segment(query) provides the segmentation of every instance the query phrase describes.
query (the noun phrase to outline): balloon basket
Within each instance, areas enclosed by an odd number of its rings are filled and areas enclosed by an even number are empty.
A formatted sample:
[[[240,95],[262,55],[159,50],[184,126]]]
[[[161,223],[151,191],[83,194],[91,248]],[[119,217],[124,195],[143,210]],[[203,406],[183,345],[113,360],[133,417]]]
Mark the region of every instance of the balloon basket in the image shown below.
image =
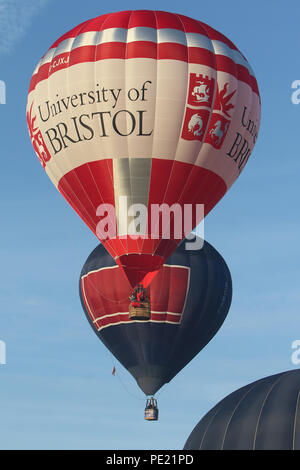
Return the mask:
[[[158,415],[157,400],[152,397],[153,398],[147,399],[146,406],[144,414],[144,419],[148,421],[157,421],[158,419]]]
[[[131,304],[129,306],[129,316],[130,320],[141,320],[139,321],[146,320],[150,320],[151,316],[151,306],[149,302],[139,302],[140,305],[138,307]]]

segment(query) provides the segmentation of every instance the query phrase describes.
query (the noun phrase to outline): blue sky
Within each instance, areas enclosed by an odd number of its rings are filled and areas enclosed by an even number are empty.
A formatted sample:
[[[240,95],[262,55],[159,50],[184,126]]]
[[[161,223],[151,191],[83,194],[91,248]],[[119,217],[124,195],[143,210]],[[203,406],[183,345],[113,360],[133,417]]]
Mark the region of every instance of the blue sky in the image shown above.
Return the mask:
[[[300,79],[299,56],[299,1],[254,1],[244,5],[237,0],[207,2],[151,1],[115,1],[109,5],[93,0],[78,2],[51,0],[0,0],[0,79],[6,82],[8,103],[0,105],[1,167],[0,204],[1,224],[0,339],[7,345],[7,365],[0,365],[0,449],[181,449],[197,421],[223,397],[237,388],[259,378],[296,367],[291,361],[291,341],[300,338],[300,264],[299,175],[300,171],[299,140],[300,106],[291,103],[292,81]],[[255,71],[262,97],[262,123],[256,147],[242,175],[205,221],[205,237],[224,257],[232,273],[234,293],[230,313],[222,328],[208,346],[167,386],[158,394],[160,419],[156,424],[143,421],[144,397],[129,374],[117,364],[118,377],[112,377],[113,359],[91,329],[82,311],[78,294],[78,276],[85,260],[98,241],[59,194],[46,176],[33,152],[26,128],[25,114],[27,91],[32,72],[40,57],[61,34],[84,20],[112,11],[143,8],[173,11],[202,20],[228,36],[243,52]]]

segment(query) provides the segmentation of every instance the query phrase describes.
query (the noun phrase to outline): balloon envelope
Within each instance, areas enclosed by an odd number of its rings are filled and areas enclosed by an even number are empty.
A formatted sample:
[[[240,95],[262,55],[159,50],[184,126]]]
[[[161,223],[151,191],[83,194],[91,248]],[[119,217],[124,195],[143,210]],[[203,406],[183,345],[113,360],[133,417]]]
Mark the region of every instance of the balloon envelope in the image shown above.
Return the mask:
[[[214,336],[222,324],[229,310],[232,294],[231,276],[226,263],[216,250],[206,242],[200,251],[186,250],[184,240],[162,267],[149,286],[151,309],[151,321],[134,321],[129,319],[128,309],[131,286],[120,268],[101,244],[89,256],[82,270],[80,278],[80,296],[83,308],[92,327],[98,336],[111,352],[135,378],[139,386],[146,395],[152,395],[166,383],[170,381]]]
[[[239,389],[228,396],[221,401],[201,419],[190,435],[185,445],[184,450],[200,449],[207,450],[285,450],[300,449],[300,425],[299,404],[300,382],[300,370],[292,370],[264,378]]]
[[[105,246],[125,272],[132,286],[142,281],[146,286],[179,243],[219,201],[237,178],[249,159],[256,141],[260,120],[260,101],[257,83],[252,70],[244,56],[228,38],[202,22],[177,14],[158,11],[125,11],[105,15],[83,22],[57,40],[40,60],[33,74],[28,95],[27,118],[30,135],[34,149],[47,174],[60,192]],[[172,226],[167,236],[156,207],[164,203],[170,208],[176,203],[179,221],[176,229]],[[133,214],[142,206],[147,210],[146,223],[138,228],[139,238],[130,237],[137,229]],[[187,226],[181,213],[191,207],[192,212]],[[204,204],[204,211],[196,210],[199,204]],[[134,204],[135,208],[130,215],[129,209]]]

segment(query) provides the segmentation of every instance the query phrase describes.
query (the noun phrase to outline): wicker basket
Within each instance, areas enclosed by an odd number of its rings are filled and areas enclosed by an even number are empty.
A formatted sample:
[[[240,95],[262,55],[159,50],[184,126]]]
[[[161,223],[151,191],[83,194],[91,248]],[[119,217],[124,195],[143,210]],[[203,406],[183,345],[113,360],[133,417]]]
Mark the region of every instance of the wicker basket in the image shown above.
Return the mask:
[[[158,420],[158,409],[156,408],[151,408],[149,409],[145,409],[144,418],[145,420],[150,421],[154,421]]]
[[[151,316],[151,307],[149,302],[140,302],[140,307],[136,307],[131,304],[129,306],[129,318],[132,320],[150,320]]]

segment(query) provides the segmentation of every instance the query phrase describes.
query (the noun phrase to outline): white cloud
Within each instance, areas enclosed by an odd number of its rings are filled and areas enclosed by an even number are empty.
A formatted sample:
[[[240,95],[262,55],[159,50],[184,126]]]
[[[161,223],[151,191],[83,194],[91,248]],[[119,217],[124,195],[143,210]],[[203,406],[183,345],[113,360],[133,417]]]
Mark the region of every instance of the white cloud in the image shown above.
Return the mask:
[[[29,27],[33,18],[39,11],[50,0],[0,0],[0,55],[9,53],[17,42],[21,40],[26,31]]]

